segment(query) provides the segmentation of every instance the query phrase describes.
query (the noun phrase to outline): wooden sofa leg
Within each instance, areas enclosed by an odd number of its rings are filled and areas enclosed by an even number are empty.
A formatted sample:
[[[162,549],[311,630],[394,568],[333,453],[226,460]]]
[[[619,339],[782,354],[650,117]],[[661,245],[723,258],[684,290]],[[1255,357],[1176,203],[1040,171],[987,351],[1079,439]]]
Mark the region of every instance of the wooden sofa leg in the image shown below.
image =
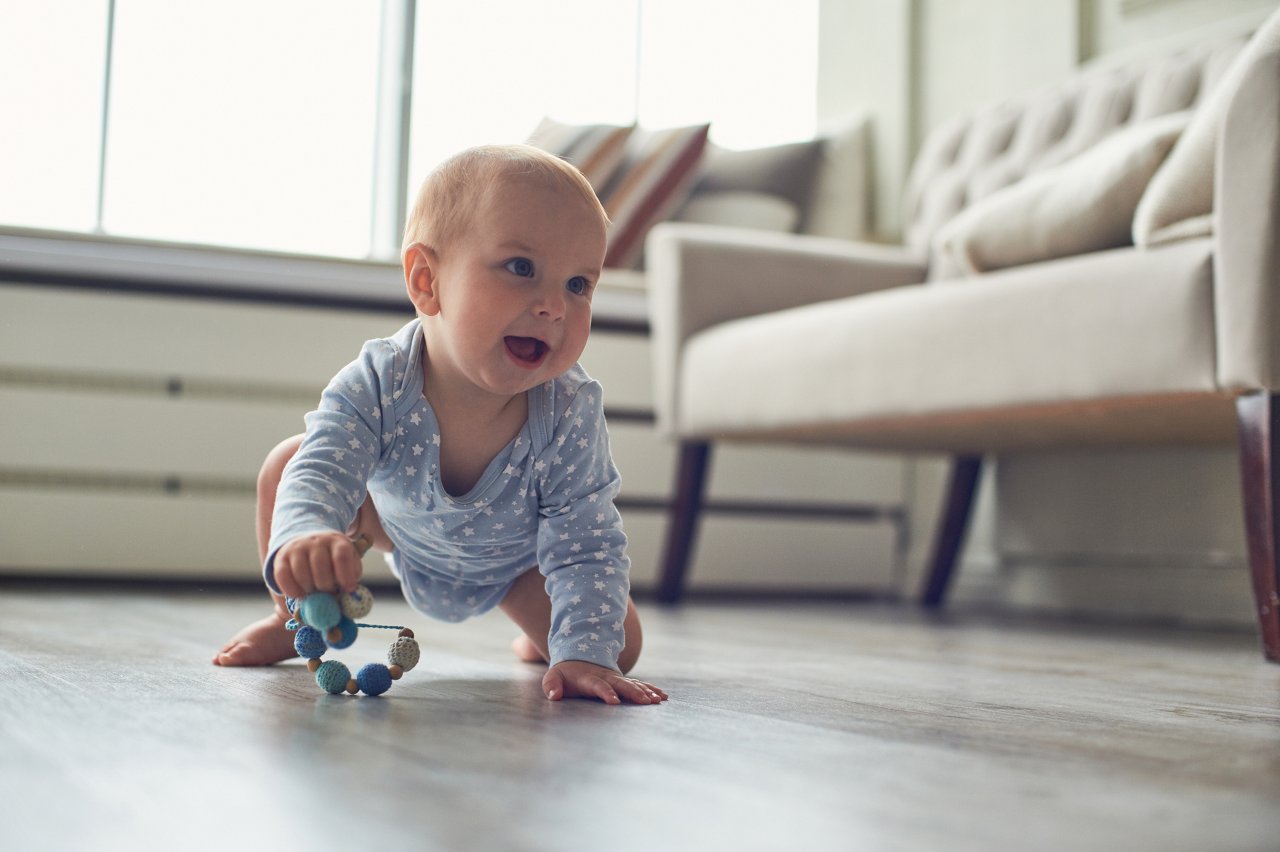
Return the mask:
[[[711,447],[710,442],[682,442],[679,453],[676,481],[676,493],[669,520],[666,545],[656,598],[663,603],[676,603],[682,598],[688,566],[697,532],[703,497]]]
[[[1239,448],[1242,478],[1243,506],[1250,565],[1263,649],[1268,660],[1280,663],[1280,563],[1278,559],[1277,536],[1280,531],[1280,514],[1277,503],[1280,491],[1280,396],[1266,391],[1242,395],[1237,401]]]
[[[946,493],[942,516],[937,527],[931,559],[920,601],[925,607],[936,608],[945,603],[951,579],[965,540],[982,466],[982,456],[959,455],[954,458]]]

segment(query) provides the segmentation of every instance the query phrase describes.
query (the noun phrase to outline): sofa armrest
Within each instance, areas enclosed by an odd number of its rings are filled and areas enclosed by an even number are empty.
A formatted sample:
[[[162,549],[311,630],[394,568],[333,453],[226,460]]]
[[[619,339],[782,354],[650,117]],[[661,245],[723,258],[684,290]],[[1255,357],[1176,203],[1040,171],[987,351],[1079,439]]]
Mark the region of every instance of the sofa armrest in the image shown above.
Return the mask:
[[[1268,27],[1270,38],[1231,98],[1219,132],[1215,164],[1214,232],[1216,236],[1214,304],[1218,354],[1218,383],[1223,388],[1280,390],[1280,88],[1280,31]]]
[[[731,320],[904,285],[922,283],[926,272],[925,261],[907,249],[828,238],[689,224],[663,224],[652,230],[646,246],[654,366],[655,406],[660,431],[671,435],[675,429],[676,386],[681,352],[688,338],[711,326]]]

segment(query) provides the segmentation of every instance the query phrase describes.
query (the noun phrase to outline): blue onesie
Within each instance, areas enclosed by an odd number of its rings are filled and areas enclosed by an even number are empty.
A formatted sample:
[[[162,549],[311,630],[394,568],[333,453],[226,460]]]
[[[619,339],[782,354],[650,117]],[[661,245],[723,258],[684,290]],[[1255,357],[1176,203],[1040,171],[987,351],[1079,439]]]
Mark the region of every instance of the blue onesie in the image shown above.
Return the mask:
[[[265,572],[268,585],[275,589],[272,566],[276,551],[286,542],[310,533],[348,530],[368,492],[395,550],[388,559],[409,603],[422,614],[457,622],[496,607],[517,577],[536,566],[543,573],[553,609],[549,645],[552,665],[565,660],[582,660],[617,670],[629,593],[629,562],[621,519],[614,503],[621,482],[609,450],[600,385],[576,365],[561,376],[528,391],[528,418],[522,430],[491,462],[469,494],[448,495],[440,480],[440,432],[434,413],[422,393],[423,332],[416,318],[391,338],[368,341],[358,359],[339,372],[324,392],[318,410],[306,415],[306,437],[278,487]]]

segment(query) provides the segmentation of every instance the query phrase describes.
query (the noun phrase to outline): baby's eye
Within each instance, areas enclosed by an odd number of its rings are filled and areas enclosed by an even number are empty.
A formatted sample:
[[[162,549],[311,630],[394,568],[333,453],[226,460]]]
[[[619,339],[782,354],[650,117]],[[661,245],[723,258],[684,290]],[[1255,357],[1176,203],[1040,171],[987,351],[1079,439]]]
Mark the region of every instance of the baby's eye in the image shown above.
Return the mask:
[[[532,277],[534,273],[534,264],[529,260],[525,258],[515,258],[508,261],[504,264],[504,268],[516,275],[523,277]]]
[[[578,276],[568,280],[566,287],[570,292],[576,295],[582,295],[588,292],[590,288],[589,282],[584,277]]]

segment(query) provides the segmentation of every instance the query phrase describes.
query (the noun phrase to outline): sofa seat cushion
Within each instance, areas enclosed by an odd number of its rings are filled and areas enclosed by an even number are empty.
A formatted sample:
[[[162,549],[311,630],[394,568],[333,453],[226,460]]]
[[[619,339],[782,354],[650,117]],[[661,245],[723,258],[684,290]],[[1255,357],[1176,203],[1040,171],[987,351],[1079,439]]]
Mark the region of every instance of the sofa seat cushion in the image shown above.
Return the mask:
[[[716,325],[690,338],[682,355],[676,423],[682,435],[731,437],[736,433],[758,435],[790,431],[823,433],[824,425],[1051,406],[1103,399],[1216,394],[1212,302],[1212,241],[1200,239],[1149,250],[1125,248],[987,274],[962,286],[921,285],[901,287]]]

